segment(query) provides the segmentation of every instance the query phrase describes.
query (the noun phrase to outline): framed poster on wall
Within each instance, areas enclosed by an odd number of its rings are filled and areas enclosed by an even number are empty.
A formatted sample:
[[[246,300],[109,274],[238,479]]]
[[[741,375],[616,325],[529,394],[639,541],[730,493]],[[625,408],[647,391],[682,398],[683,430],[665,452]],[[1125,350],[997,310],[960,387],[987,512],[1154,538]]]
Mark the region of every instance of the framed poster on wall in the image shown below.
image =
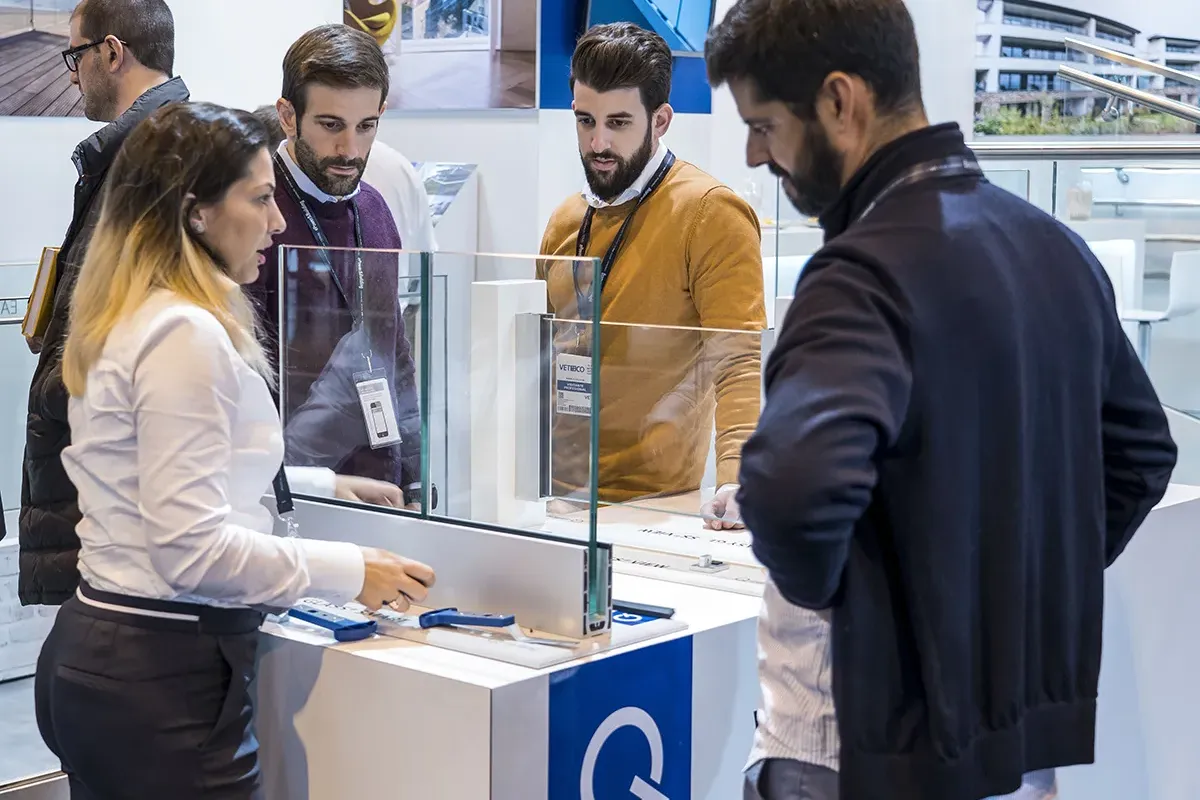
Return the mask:
[[[531,108],[536,106],[537,25],[539,0],[344,0],[344,22],[370,33],[380,45],[390,66],[392,84],[388,99],[389,108],[408,111]]]
[[[545,109],[570,109],[572,100],[569,84],[570,61],[578,38],[591,26],[619,22],[630,22],[657,33],[669,44],[674,56],[670,104],[677,113],[709,114],[712,108],[712,92],[707,80],[703,56],[704,41],[712,24],[716,0],[558,0],[545,3],[542,12],[539,87],[539,107]]]
[[[62,52],[68,49],[70,14],[79,0],[0,0],[0,116],[84,117],[82,96],[71,81]]]

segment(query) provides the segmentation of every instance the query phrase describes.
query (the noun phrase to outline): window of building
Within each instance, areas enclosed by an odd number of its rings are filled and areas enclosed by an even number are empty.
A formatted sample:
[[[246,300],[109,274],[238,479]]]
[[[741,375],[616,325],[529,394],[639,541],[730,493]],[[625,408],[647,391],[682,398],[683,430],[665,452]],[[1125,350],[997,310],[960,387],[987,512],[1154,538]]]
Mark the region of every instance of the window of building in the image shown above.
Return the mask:
[[[1022,45],[1004,43],[1001,47],[1001,56],[1009,58],[1036,59],[1062,61],[1082,62],[1086,60],[1086,56],[1082,53],[1063,49],[1048,49]]]
[[[1100,29],[1097,29],[1095,36],[1099,39],[1105,40],[1132,46],[1134,43],[1134,38],[1132,34],[1114,32]]]
[[[1137,83],[1137,88],[1141,90],[1148,90],[1152,89],[1154,80],[1152,76],[1138,76]]]
[[[1081,34],[1087,33],[1083,25],[1039,18],[1025,14],[1005,13],[1002,24],[1049,30],[1053,30]]]

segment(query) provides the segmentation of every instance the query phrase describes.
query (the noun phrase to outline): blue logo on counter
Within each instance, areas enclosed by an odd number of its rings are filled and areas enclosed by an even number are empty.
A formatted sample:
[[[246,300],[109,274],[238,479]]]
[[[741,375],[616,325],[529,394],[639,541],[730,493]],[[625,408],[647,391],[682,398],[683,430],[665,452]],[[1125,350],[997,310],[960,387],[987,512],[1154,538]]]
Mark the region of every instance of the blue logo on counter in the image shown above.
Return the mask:
[[[635,797],[644,800],[688,800],[691,796],[692,697],[692,638],[686,637],[599,660],[550,675],[549,694],[549,800],[612,800]]]
[[[655,618],[626,612],[618,612],[614,611],[612,614],[612,623],[621,625],[632,626],[643,624],[654,621]]]

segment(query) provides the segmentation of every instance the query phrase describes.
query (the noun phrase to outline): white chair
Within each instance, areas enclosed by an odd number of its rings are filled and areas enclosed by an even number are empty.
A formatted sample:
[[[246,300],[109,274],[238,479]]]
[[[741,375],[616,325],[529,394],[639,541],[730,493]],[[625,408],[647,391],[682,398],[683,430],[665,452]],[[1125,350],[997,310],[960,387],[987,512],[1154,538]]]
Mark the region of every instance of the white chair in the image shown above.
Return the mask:
[[[1176,252],[1173,257],[1168,286],[1169,299],[1167,309],[1161,311],[1142,309],[1122,309],[1119,317],[1124,321],[1136,322],[1138,326],[1138,353],[1144,365],[1149,365],[1152,325],[1188,315],[1200,311],[1200,250],[1194,251]]]
[[[1113,287],[1118,312],[1122,310],[1135,301],[1137,296],[1136,251],[1136,243],[1130,239],[1089,241],[1088,245],[1105,270]]]

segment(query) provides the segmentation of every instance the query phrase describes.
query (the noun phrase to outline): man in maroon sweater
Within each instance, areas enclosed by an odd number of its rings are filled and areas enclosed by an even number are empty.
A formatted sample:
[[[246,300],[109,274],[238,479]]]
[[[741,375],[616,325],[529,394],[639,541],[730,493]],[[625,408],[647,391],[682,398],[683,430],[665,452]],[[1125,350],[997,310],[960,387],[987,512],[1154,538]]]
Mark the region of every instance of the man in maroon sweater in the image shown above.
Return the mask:
[[[401,486],[405,505],[419,509],[421,433],[414,367],[398,297],[398,257],[394,252],[403,245],[383,196],[361,180],[388,93],[388,68],[376,43],[364,33],[338,24],[315,28],[294,43],[285,57],[282,97],[276,105],[286,139],[275,154],[276,200],[288,226],[267,252],[259,280],[250,288],[260,306],[273,353],[278,348],[284,369],[279,401],[285,418],[286,464],[323,467],[385,483],[362,482],[354,499],[393,505]],[[371,380],[383,391],[362,401],[360,395]]]

